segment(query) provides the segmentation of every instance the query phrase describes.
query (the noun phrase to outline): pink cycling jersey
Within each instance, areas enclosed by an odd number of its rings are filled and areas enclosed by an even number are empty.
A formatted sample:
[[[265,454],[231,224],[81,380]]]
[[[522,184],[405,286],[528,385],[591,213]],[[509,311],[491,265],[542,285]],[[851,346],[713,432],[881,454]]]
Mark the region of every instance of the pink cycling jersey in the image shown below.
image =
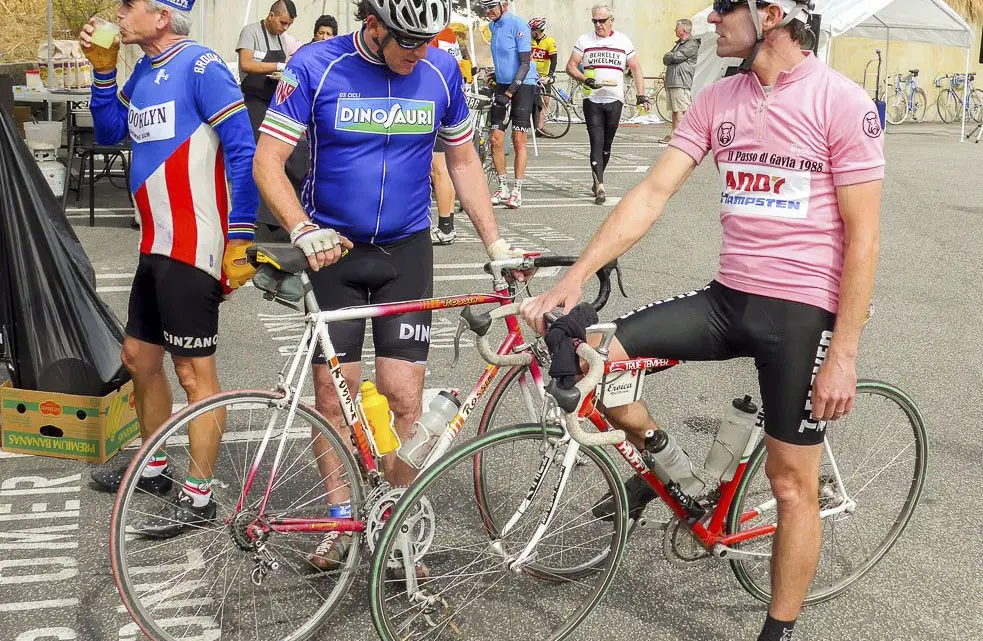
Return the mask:
[[[721,218],[723,237],[717,280],[725,286],[744,292],[809,304],[837,313],[844,258],[844,231],[835,188],[884,179],[883,137],[874,103],[862,88],[809,55],[790,72],[782,73],[769,94],[754,73],[735,76],[709,86],[697,96],[670,143],[700,163],[711,149],[721,177]]]

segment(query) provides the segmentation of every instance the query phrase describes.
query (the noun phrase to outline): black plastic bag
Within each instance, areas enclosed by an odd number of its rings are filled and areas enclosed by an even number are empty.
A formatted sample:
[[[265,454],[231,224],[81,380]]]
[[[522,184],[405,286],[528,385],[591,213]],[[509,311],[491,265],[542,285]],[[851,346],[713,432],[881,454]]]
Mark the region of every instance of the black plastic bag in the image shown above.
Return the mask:
[[[124,335],[121,324],[96,294],[93,268],[70,224],[8,113],[0,108],[0,276],[0,331],[13,385],[22,389],[96,396],[105,395],[129,379],[120,362],[120,350]]]

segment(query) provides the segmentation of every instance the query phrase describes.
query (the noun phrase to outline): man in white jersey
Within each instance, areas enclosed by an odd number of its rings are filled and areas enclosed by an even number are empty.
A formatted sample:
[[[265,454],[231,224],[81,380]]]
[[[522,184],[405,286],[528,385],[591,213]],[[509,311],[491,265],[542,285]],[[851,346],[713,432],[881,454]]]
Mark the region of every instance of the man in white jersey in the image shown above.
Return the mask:
[[[856,361],[861,332],[871,298],[878,253],[881,186],[884,174],[883,138],[874,105],[864,90],[800,49],[812,4],[804,0],[716,0],[709,21],[717,27],[719,56],[744,58],[743,73],[709,86],[699,94],[651,174],[618,204],[577,262],[551,292],[523,303],[522,315],[543,332],[543,314],[559,306],[569,310],[581,299],[581,287],[595,270],[626,252],[647,233],[696,166],[711,152],[720,172],[723,240],[717,277],[706,288],[646,306],[619,319],[610,355],[613,360],[644,357],[696,360],[754,357],[764,409],[766,470],[777,505],[777,530],[773,538],[770,608],[758,641],[788,641],[817,567],[821,543],[819,469],[827,425],[851,411],[857,389]],[[606,416],[640,446],[646,431],[659,429],[641,403],[606,410]],[[626,482],[630,512],[635,518],[655,494],[640,476]],[[611,518],[611,501],[603,499],[593,507],[597,518]]]
[[[637,104],[648,108],[648,99],[644,92],[643,72],[634,46],[628,36],[614,30],[614,12],[607,4],[598,4],[592,8],[593,32],[583,35],[577,40],[566,68],[568,75],[585,85],[584,114],[590,142],[590,158],[595,204],[605,203],[604,171],[610,159],[612,144],[619,127],[624,99],[624,83],[626,71],[631,70],[637,93]]]

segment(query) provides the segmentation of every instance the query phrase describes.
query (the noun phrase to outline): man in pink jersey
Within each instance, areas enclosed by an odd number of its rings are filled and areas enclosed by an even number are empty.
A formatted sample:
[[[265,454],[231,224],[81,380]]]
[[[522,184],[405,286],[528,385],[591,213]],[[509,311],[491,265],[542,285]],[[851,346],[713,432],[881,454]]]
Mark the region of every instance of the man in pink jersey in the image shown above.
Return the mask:
[[[717,277],[705,288],[646,306],[619,319],[610,358],[662,357],[692,361],[754,357],[765,413],[766,472],[777,504],[778,528],[773,541],[770,608],[759,641],[788,641],[818,563],[822,532],[817,501],[819,468],[827,424],[852,411],[857,380],[856,361],[861,331],[872,294],[878,250],[881,185],[884,174],[883,138],[873,102],[862,89],[800,49],[812,3],[801,0],[717,0],[709,19],[719,35],[718,55],[745,58],[742,73],[709,86],[699,94],[651,174],[623,199],[601,227],[579,261],[547,295],[523,302],[522,315],[542,332],[544,313],[560,305],[569,311],[581,298],[581,287],[595,270],[627,251],[646,234],[696,166],[710,153],[720,172],[723,240]],[[645,431],[659,429],[640,403],[607,410],[607,417],[642,447]],[[626,482],[631,516],[636,518],[654,493],[639,476]],[[610,502],[603,498],[594,508],[595,516],[610,518]]]

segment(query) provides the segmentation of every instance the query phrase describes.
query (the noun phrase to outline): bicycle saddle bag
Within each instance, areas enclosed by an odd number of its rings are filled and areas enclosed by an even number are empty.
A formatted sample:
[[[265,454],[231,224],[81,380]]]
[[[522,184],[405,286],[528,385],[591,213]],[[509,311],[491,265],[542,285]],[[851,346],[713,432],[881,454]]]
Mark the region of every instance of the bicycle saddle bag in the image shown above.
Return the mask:
[[[278,302],[292,308],[303,311],[303,299],[307,291],[299,274],[289,274],[277,269],[269,264],[259,264],[253,279],[253,284],[264,293],[264,298]]]

